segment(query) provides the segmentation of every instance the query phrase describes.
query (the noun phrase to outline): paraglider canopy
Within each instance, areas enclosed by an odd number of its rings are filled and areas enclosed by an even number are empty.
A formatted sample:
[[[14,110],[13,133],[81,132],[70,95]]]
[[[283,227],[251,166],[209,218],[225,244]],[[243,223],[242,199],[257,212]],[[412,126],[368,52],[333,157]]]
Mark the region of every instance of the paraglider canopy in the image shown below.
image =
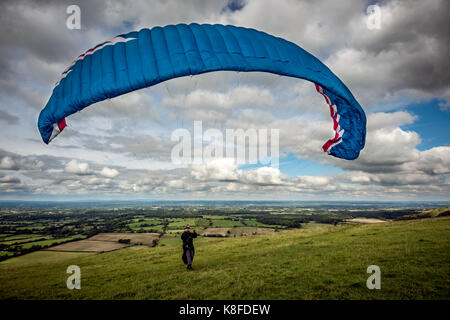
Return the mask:
[[[49,143],[67,126],[64,118],[94,103],[178,77],[201,74],[208,72],[225,70],[245,72],[255,71],[266,72],[308,80],[314,83],[317,91],[324,97],[332,118],[334,135],[322,146],[323,150],[333,156],[345,159],[356,159],[365,143],[366,127],[366,119],[364,111],[343,82],[315,57],[297,45],[281,38],[272,36],[264,32],[242,27],[191,23],[144,29],[120,35],[101,43],[77,57],[63,73],[57,83],[49,100],[39,116],[38,127],[44,143]]]

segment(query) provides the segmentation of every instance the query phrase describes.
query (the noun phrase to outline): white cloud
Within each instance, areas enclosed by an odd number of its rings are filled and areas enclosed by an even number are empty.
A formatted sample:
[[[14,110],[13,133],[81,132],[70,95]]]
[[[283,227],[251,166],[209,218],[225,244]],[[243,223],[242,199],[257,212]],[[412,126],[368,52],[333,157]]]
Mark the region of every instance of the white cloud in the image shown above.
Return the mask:
[[[44,168],[44,161],[38,160],[34,157],[24,157],[15,155],[13,156],[6,156],[0,157],[0,170],[38,170]]]
[[[86,175],[91,174],[91,172],[87,163],[78,162],[78,161],[74,159],[67,163],[64,169],[65,172],[78,175]]]
[[[266,167],[261,167],[256,169],[243,172],[241,172],[242,180],[245,183],[253,184],[258,185],[281,185],[287,183],[282,180],[287,178],[283,175],[278,168]]]
[[[375,131],[379,129],[383,129],[389,128],[393,129],[400,126],[414,123],[418,118],[418,117],[408,112],[404,111],[397,111],[399,112],[386,113],[382,112],[369,114],[367,117],[367,131]]]
[[[256,169],[246,171],[239,169],[235,159],[229,158],[223,158],[221,159],[215,159],[203,164],[197,164],[191,165],[191,174],[194,179],[205,181],[233,181],[244,184],[257,185],[280,185],[286,182],[282,180],[288,178],[282,174],[278,168],[266,167],[260,167]],[[228,187],[233,188],[233,184]]]
[[[7,156],[1,158],[0,163],[0,169],[10,170],[16,167],[16,163],[15,162],[11,157]]]
[[[253,87],[243,86],[232,89],[225,93],[214,91],[198,89],[187,94],[179,94],[174,97],[168,96],[164,97],[163,104],[167,106],[173,106],[187,108],[209,108],[230,109],[240,105],[265,106],[270,106],[274,105],[275,101],[270,91],[269,90]]]
[[[432,175],[449,174],[450,172],[450,147],[446,146],[437,147],[421,152],[419,158],[416,168],[428,174]]]
[[[193,164],[191,167],[191,174],[195,179],[202,180],[206,180],[231,181],[239,179],[239,172],[235,159],[227,158],[223,158],[221,159],[215,159],[210,161],[205,164]]]
[[[101,170],[100,175],[101,175],[108,178],[112,178],[116,177],[119,173],[118,170],[114,169],[111,169],[107,167],[105,167]]]

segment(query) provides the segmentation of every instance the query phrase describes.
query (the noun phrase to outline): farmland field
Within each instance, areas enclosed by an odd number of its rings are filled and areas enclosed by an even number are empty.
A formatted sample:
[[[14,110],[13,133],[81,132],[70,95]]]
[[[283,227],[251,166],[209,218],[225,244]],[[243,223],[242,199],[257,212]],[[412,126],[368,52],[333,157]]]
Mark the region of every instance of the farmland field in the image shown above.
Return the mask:
[[[15,240],[30,240],[34,238],[39,238],[44,237],[43,235],[39,234],[20,234],[18,235],[4,235],[4,236],[0,238],[0,241],[3,242]]]
[[[90,238],[87,240],[102,241],[106,241],[117,242],[121,239],[130,239],[130,244],[141,244],[150,246],[153,244],[153,240],[158,239],[160,235],[159,233],[101,233]]]
[[[266,224],[256,221],[256,219],[245,219],[244,222],[246,226],[251,227],[273,227],[275,226],[271,225]]]
[[[143,230],[148,232],[149,231],[163,232],[163,226],[160,220],[158,219],[152,219],[148,221],[135,222],[129,223],[127,226],[133,231]],[[135,219],[138,220],[145,220],[143,219]]]
[[[30,235],[23,235],[8,237],[3,240],[0,241],[3,244],[8,245],[21,244],[29,242],[39,241],[51,239],[53,237],[49,236],[48,236],[32,234]]]
[[[167,235],[168,234],[172,234],[175,235],[180,234],[184,232],[184,229],[170,229],[166,230]]]
[[[214,220],[212,225],[211,227],[215,228],[234,227],[240,227],[245,226],[241,221],[237,220],[237,221],[225,219],[222,219],[218,220]]]
[[[34,241],[30,242],[20,243],[16,246],[12,244],[13,249],[15,247],[20,247],[21,249],[25,249],[30,248],[34,246],[50,246],[64,242],[69,241],[71,241],[77,239],[81,239],[84,237],[82,236],[70,236],[72,237],[52,239],[53,238],[51,238],[38,241]]]
[[[50,251],[84,252],[105,252],[115,250],[134,244],[140,244],[149,246],[153,246],[155,241],[160,238],[158,233],[102,233],[87,239],[63,244],[51,247],[45,250]],[[120,239],[125,240],[129,240],[129,244],[123,243],[119,243]]]
[[[207,228],[200,234],[203,236],[218,236],[225,237],[229,234],[227,233],[233,228]]]
[[[263,234],[276,231],[272,228],[252,227],[236,227],[231,230],[231,235],[234,236],[234,235],[239,236],[247,236],[252,235]]]
[[[181,259],[180,240],[153,248],[145,246],[132,246],[103,254],[68,257],[62,261],[49,256],[49,262],[23,265],[15,263],[18,259],[28,259],[29,264],[34,262],[27,255],[0,263],[0,299],[259,299],[450,299],[450,244],[449,239],[450,217],[442,217],[417,220],[397,221],[389,223],[344,225],[336,227],[285,230],[247,237],[225,238],[202,238],[196,244],[195,272],[186,272]],[[82,270],[82,290],[66,290],[66,267],[71,264],[79,265]],[[378,265],[382,271],[381,290],[370,290],[366,289],[367,267],[373,264]]]
[[[72,242],[51,247],[52,248],[44,249],[47,251],[56,251],[77,252],[105,252],[120,249],[129,245],[116,242],[108,241],[84,240],[79,240],[81,241]]]
[[[177,236],[169,234],[164,234],[160,239],[158,243],[158,246],[172,245],[181,244],[181,240],[179,236]]]

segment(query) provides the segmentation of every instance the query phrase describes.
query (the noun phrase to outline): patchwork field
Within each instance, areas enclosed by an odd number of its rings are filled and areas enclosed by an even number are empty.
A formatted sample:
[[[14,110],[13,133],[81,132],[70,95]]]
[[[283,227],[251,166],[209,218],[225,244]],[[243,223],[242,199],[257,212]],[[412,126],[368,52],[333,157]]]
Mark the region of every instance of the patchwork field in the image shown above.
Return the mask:
[[[72,242],[59,245],[49,248],[45,249],[45,251],[55,251],[76,252],[106,252],[116,250],[130,245],[121,243],[109,241],[84,240],[79,240],[81,241]]]
[[[82,252],[106,252],[116,250],[134,244],[153,246],[155,241],[159,238],[159,233],[102,233],[87,239],[63,244],[46,249],[48,251]],[[119,240],[129,240],[129,243],[119,243]]]
[[[121,239],[129,239],[131,244],[139,244],[151,246],[153,245],[153,240],[159,239],[160,233],[102,233],[89,238],[89,240],[100,241],[106,241],[117,242]]]
[[[7,248],[11,251],[7,252],[1,251],[0,255],[13,256],[17,252],[34,248],[42,249],[74,240],[80,240],[85,237],[81,235],[76,235],[68,237],[62,238],[54,238],[48,235],[34,234],[21,234],[19,235],[7,235],[1,238],[0,239],[0,247]]]

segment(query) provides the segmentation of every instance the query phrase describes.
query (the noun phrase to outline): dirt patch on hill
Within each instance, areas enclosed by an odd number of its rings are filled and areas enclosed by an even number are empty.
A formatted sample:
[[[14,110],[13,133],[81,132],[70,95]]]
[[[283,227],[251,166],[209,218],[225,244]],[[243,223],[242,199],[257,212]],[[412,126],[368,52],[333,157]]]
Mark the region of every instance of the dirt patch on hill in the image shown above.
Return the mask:
[[[346,222],[357,223],[367,224],[380,223],[386,223],[387,221],[374,218],[355,218],[353,219],[347,219]]]

